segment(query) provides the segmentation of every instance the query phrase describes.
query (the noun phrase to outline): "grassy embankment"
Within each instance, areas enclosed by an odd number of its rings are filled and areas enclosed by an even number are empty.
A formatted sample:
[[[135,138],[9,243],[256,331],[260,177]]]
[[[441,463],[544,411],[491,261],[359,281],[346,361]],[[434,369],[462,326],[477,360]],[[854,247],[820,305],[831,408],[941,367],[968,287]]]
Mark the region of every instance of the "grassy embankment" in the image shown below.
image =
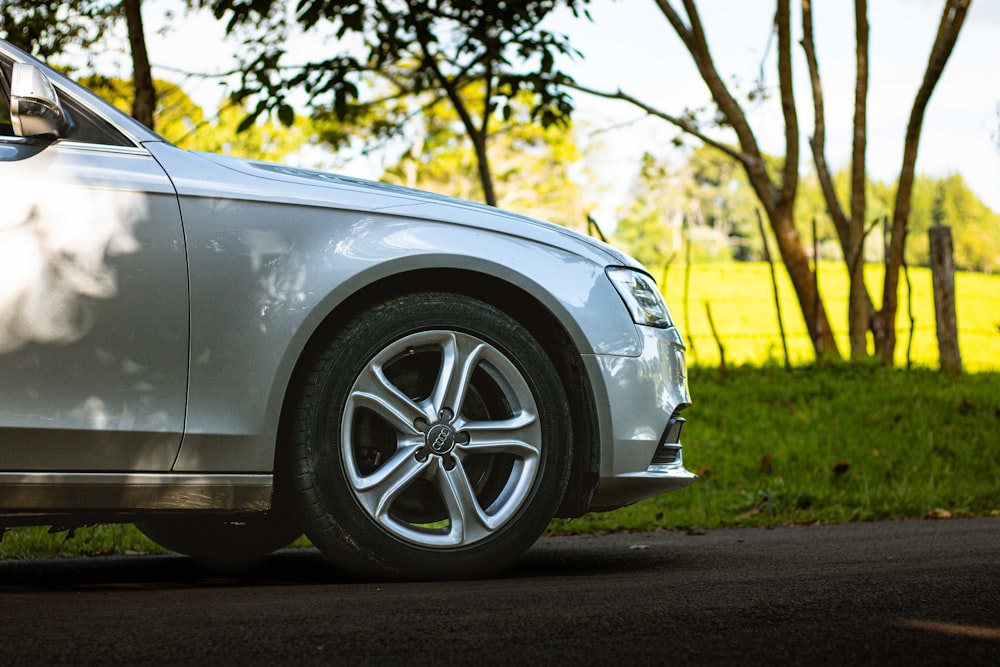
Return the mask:
[[[724,380],[716,369],[693,368],[690,379],[695,401],[684,433],[685,465],[702,477],[695,485],[612,512],[552,523],[552,532],[563,533],[667,527],[701,528],[725,526],[851,521],[1000,514],[1000,373],[984,373],[953,377],[927,370],[890,370],[868,365],[785,371],[777,367],[731,369]]]
[[[686,466],[703,477],[691,487],[612,512],[553,522],[550,532],[563,534],[612,530],[824,522],[994,514],[1000,510],[1000,332],[1000,278],[961,274],[957,278],[960,342],[968,374],[956,378],[936,372],[936,347],[929,272],[913,270],[916,329],[913,348],[914,370],[893,370],[871,365],[836,365],[826,368],[800,367],[789,373],[781,368],[781,349],[766,265],[706,265],[693,267],[687,309],[683,302],[683,266],[669,271],[666,289],[676,318],[695,345],[690,381],[694,402],[684,436]],[[0,544],[0,558],[161,550],[130,526],[100,526],[77,531],[74,537],[37,528],[12,530]],[[793,363],[801,364],[808,359],[808,346],[789,284],[781,283],[782,305]],[[843,320],[846,288],[842,273],[832,266],[821,273],[821,284],[833,321]],[[704,302],[709,302],[731,367],[724,379],[717,368],[718,354],[705,317]],[[901,313],[899,364],[904,364],[909,322]],[[905,314],[905,286],[900,297]]]

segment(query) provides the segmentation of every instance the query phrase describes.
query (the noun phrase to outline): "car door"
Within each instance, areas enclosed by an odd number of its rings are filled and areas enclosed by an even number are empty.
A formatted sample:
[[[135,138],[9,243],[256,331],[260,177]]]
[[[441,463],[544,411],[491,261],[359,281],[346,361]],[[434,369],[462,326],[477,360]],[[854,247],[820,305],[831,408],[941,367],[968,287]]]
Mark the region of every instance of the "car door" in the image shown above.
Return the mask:
[[[168,177],[147,151],[103,118],[100,111],[59,90],[61,102],[75,122],[75,130],[64,139],[50,142],[14,137],[9,113],[9,87],[12,60],[0,53],[0,359],[0,472],[103,471],[169,471],[179,450],[185,414],[188,356],[188,295],[184,240],[176,195]]]

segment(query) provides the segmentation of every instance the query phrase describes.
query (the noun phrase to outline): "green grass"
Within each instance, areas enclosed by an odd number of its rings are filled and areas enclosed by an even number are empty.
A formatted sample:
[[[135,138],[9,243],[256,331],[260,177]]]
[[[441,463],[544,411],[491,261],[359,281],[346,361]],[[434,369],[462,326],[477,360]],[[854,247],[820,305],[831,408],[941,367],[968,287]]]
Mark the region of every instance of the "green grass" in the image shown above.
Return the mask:
[[[103,555],[137,553],[168,553],[147,538],[131,524],[110,524],[85,527],[73,531],[59,530],[57,526],[52,532],[48,527],[31,527],[9,529],[0,542],[0,558],[33,558],[55,556]]]
[[[929,370],[891,370],[872,365],[844,365],[821,369],[731,368],[723,380],[717,369],[693,368],[690,380],[694,401],[683,436],[685,465],[702,476],[693,486],[608,513],[591,514],[576,520],[553,522],[549,532],[560,534],[618,530],[645,530],[663,527],[707,528],[711,527],[923,518],[944,509],[950,515],[988,515],[1000,512],[1000,373],[983,373],[953,377]]]

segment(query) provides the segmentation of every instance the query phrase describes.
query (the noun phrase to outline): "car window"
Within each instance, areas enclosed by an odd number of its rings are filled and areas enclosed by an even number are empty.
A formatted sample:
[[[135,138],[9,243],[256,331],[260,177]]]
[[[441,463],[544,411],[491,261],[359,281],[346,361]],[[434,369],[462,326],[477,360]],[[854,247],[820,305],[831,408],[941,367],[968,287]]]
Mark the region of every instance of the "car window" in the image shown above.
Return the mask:
[[[74,122],[74,127],[65,139],[70,141],[117,146],[130,146],[134,144],[112,125],[91,111],[57,89],[60,101],[66,111]]]
[[[9,100],[9,87],[7,82],[8,72],[8,64],[5,62],[0,62],[0,136],[14,136],[10,115]]]

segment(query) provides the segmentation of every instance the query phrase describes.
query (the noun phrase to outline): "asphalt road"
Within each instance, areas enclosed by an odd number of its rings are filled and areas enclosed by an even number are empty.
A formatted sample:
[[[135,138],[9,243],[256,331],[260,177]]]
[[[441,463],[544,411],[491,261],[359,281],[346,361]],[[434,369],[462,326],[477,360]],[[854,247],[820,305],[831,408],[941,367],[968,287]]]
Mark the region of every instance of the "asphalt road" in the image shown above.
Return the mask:
[[[237,575],[200,569],[181,556],[151,556],[0,562],[0,659],[6,664],[518,664],[634,665],[697,664],[761,664],[1000,665],[1000,518],[779,528],[650,533],[543,539],[503,578],[470,582],[424,583],[357,582],[342,578],[313,550],[282,551],[257,568]]]

